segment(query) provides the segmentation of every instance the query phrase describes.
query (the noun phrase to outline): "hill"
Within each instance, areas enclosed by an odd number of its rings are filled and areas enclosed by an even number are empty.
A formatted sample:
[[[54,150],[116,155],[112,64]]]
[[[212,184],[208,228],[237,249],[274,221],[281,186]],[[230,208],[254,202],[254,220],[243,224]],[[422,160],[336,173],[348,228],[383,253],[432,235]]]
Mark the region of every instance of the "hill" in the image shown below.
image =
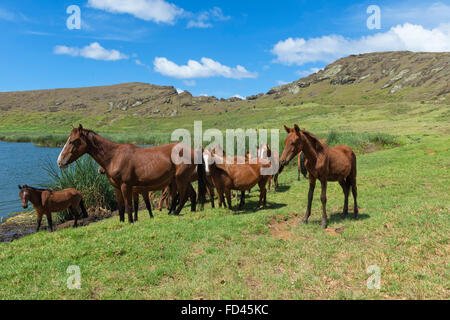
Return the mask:
[[[172,86],[160,86],[142,83],[127,83],[107,86],[65,89],[40,90],[20,92],[0,92],[0,114],[7,116],[8,112],[22,110],[53,113],[64,112],[80,113],[86,115],[122,115],[156,117],[171,117],[185,113],[200,111],[211,112],[224,111],[245,106],[255,108],[260,106],[285,104],[290,105],[311,102],[326,104],[361,104],[400,101],[423,101],[439,103],[450,103],[450,53],[385,52],[355,55],[340,59],[316,73],[288,84],[273,88],[265,94],[258,94],[250,96],[244,101],[238,98],[221,99],[211,96],[202,96],[196,97],[187,91],[180,93]]]

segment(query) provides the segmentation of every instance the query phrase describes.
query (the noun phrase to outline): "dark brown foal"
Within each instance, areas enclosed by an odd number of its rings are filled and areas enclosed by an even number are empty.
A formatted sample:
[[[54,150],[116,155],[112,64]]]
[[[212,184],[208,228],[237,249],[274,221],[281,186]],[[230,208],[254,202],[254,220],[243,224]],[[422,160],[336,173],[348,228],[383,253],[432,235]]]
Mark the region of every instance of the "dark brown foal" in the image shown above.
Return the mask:
[[[81,193],[75,189],[66,189],[59,191],[55,191],[47,189],[38,189],[26,185],[22,186],[18,185],[20,191],[19,195],[22,201],[22,205],[25,210],[28,206],[28,202],[31,202],[36,212],[37,218],[37,225],[36,232],[40,230],[42,216],[46,214],[50,232],[53,232],[53,226],[51,212],[61,212],[67,209],[69,209],[74,218],[74,223],[73,227],[77,227],[79,215],[78,208],[80,208],[82,212],[82,217],[86,218],[88,215],[82,199]]]

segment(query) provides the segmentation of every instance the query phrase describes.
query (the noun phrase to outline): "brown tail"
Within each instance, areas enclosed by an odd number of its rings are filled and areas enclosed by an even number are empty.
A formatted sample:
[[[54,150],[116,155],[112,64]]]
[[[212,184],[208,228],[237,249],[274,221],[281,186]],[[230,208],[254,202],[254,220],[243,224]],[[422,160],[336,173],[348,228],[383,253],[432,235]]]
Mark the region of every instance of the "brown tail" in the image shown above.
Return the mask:
[[[203,162],[203,157],[201,157],[202,161],[201,163],[197,165],[198,181],[198,198],[201,208],[203,209],[205,201],[206,195],[206,187],[207,183],[206,178],[205,164]]]

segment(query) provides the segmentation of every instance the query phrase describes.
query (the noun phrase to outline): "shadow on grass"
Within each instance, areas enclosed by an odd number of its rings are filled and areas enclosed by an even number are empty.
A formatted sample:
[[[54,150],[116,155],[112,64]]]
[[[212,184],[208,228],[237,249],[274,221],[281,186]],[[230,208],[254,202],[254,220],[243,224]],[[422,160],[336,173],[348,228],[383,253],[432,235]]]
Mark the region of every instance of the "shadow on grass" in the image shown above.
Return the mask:
[[[336,223],[344,221],[351,220],[355,221],[354,214],[353,216],[353,211],[349,211],[349,212],[345,218],[342,214],[342,212],[338,212],[334,213],[328,215],[328,222],[331,223]],[[370,217],[370,215],[365,213],[360,213],[357,220],[362,220],[369,219]]]
[[[288,191],[291,187],[290,185],[278,185],[278,188],[276,190],[277,194],[279,192],[284,192]],[[275,190],[273,189],[270,191],[272,192]]]
[[[243,208],[244,209],[238,209],[239,205],[240,204],[237,204],[233,205],[233,214],[242,214],[253,213],[261,210],[266,210],[279,209],[287,206],[287,204],[283,203],[268,202],[266,203],[266,207],[267,208],[263,209],[262,206],[257,210],[255,210],[256,207],[258,203],[258,201],[246,200],[245,204]]]

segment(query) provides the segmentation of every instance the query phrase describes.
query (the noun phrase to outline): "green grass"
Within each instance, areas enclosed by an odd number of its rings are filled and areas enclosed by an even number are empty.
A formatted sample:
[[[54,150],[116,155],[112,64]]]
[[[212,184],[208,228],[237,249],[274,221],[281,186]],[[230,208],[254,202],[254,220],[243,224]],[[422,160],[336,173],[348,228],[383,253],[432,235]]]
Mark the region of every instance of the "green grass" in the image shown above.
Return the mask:
[[[283,123],[291,126],[296,123],[323,138],[327,138],[330,145],[346,143],[357,151],[360,219],[340,219],[343,203],[343,194],[338,183],[328,183],[328,199],[329,233],[321,229],[320,183],[316,189],[309,225],[298,224],[306,209],[307,181],[303,179],[298,183],[294,160],[280,176],[280,192],[267,194],[268,209],[253,212],[259,190],[253,189],[245,210],[236,214],[225,209],[213,209],[207,204],[204,211],[191,213],[187,204],[181,217],[167,216],[167,211],[157,213],[152,221],[144,210],[134,225],[119,222],[117,217],[76,229],[65,229],[52,234],[41,232],[10,243],[0,243],[0,298],[59,299],[188,299],[192,298],[219,299],[382,299],[389,298],[412,299],[450,299],[449,228],[450,145],[448,135],[450,131],[448,106],[413,103],[387,103],[365,106],[350,105],[342,106],[307,104],[292,106],[264,106],[218,113],[202,112],[203,128],[282,128]],[[95,117],[69,117],[58,125],[56,119],[42,120],[32,113],[16,123],[7,117],[0,127],[5,136],[17,131],[33,136],[43,132],[44,124],[53,128],[51,133],[67,137],[71,123],[81,121],[85,127],[95,129],[102,134],[130,140],[135,133],[165,136],[177,127],[192,129],[193,121],[199,119],[198,114],[185,114],[179,117],[163,119],[121,117],[110,125]],[[70,290],[66,287],[67,269],[71,264],[81,267],[82,290]],[[381,290],[368,290],[366,268],[372,264],[381,268]],[[342,235],[331,232],[338,227],[345,227]],[[377,152],[366,153],[369,145],[375,145]]]
[[[63,299],[174,299],[186,299],[202,297],[208,299],[276,299],[329,298],[334,299],[379,298],[449,298],[449,228],[448,171],[450,152],[447,136],[430,135],[421,137],[419,142],[358,157],[358,176],[360,220],[339,218],[343,203],[343,196],[338,184],[330,182],[328,190],[328,210],[331,229],[344,226],[344,233],[335,235],[324,232],[320,227],[320,197],[317,191],[313,204],[313,212],[308,225],[297,224],[306,207],[307,181],[296,181],[296,170],[288,170],[280,176],[281,192],[268,194],[269,208],[254,213],[251,209],[256,203],[258,191],[253,190],[245,211],[236,214],[224,209],[212,209],[207,206],[204,211],[192,213],[185,209],[180,217],[167,216],[166,212],[159,214],[152,220],[142,211],[140,221],[132,225],[118,222],[117,217],[77,229],[66,229],[52,234],[41,232],[11,243],[0,244],[0,298]],[[68,275],[66,271],[69,265],[77,265],[82,269],[82,290],[69,290],[66,286]],[[369,290],[366,286],[366,270],[371,264],[381,267],[381,290]]]

